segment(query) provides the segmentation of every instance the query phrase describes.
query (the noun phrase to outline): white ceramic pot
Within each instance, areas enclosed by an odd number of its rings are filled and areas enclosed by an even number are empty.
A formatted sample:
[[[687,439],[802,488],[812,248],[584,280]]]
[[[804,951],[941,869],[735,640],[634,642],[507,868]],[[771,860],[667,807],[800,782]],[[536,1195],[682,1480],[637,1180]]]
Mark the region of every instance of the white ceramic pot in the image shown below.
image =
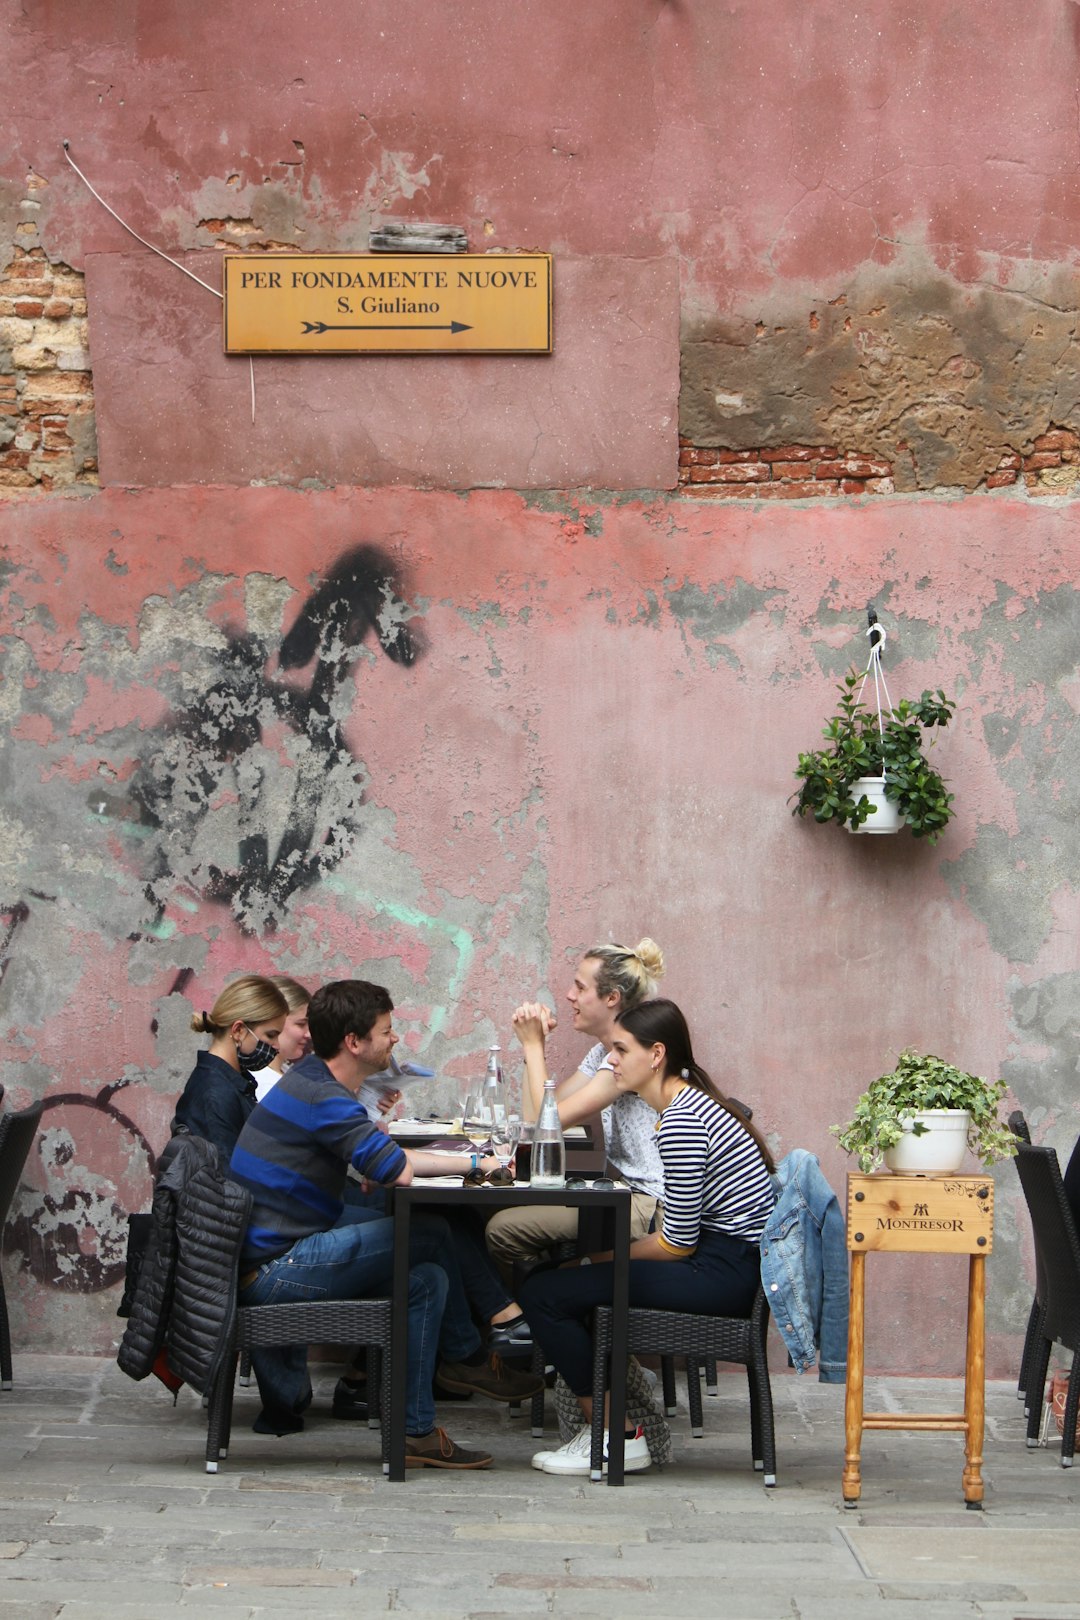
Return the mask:
[[[896,805],[886,797],[884,779],[880,777],[864,777],[856,780],[853,786],[853,796],[856,800],[864,794],[876,810],[858,827],[847,826],[850,832],[861,834],[869,833],[878,834],[898,832],[905,824],[905,818],[899,811]]]
[[[940,1109],[915,1113],[904,1125],[905,1134],[897,1145],[883,1152],[885,1167],[891,1174],[904,1175],[951,1174],[958,1171],[964,1160],[967,1149],[967,1135],[971,1117],[968,1111]],[[928,1126],[926,1134],[916,1135],[912,1128],[916,1121]]]

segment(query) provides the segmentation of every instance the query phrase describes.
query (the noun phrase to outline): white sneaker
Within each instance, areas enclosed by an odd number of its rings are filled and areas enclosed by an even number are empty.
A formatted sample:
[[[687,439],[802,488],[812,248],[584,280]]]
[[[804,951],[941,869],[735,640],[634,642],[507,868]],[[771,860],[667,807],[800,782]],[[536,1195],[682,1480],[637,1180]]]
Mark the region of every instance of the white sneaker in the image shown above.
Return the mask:
[[[589,1477],[591,1473],[591,1428],[587,1426],[557,1451],[540,1453],[532,1459],[533,1466],[546,1473],[568,1476]],[[626,1438],[624,1449],[624,1469],[626,1473],[643,1471],[650,1466],[650,1458],[643,1430],[639,1427],[634,1435]],[[608,1450],[608,1433],[604,1432],[603,1473],[607,1472]]]

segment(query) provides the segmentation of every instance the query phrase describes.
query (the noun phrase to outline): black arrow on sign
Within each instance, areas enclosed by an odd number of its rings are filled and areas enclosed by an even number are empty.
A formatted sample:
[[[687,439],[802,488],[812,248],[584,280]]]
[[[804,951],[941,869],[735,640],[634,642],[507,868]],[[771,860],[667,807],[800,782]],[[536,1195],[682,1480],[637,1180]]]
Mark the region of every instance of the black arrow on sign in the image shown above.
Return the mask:
[[[328,331],[362,330],[399,330],[404,331],[445,330],[454,334],[473,329],[469,325],[455,321],[445,324],[434,324],[420,325],[412,324],[386,325],[370,324],[348,325],[334,325],[318,322],[303,322],[303,335],[314,334],[320,335]]]

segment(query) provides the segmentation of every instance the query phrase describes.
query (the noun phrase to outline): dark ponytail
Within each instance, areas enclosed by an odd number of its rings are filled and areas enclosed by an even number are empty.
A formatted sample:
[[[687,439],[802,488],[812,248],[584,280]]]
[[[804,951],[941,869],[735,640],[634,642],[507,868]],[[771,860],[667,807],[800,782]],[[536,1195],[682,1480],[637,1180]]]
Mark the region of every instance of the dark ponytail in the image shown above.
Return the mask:
[[[775,1174],[775,1165],[764,1138],[740,1107],[736,1106],[722,1093],[706,1070],[694,1059],[688,1026],[680,1008],[668,999],[659,998],[642,1002],[618,1015],[616,1022],[630,1033],[645,1048],[659,1042],[665,1047],[665,1078],[680,1077],[689,1085],[709,1097],[744,1129],[757,1145],[769,1175]]]

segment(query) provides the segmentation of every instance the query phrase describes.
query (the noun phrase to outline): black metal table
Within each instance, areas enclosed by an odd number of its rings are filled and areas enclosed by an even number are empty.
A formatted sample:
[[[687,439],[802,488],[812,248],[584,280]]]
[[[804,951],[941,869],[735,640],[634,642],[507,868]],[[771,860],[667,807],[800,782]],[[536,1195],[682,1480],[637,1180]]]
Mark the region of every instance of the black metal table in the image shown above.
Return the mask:
[[[394,1233],[391,1344],[392,1371],[389,1463],[386,1470],[392,1482],[405,1479],[405,1372],[407,1348],[409,1241],[413,1207],[475,1207],[491,1211],[506,1207],[546,1205],[609,1213],[612,1220],[614,1266],[609,1434],[608,1485],[624,1484],[624,1436],[625,1424],[631,1195],[627,1187],[599,1188],[532,1189],[527,1182],[507,1187],[468,1187],[426,1182],[418,1178],[408,1185],[390,1188]]]

